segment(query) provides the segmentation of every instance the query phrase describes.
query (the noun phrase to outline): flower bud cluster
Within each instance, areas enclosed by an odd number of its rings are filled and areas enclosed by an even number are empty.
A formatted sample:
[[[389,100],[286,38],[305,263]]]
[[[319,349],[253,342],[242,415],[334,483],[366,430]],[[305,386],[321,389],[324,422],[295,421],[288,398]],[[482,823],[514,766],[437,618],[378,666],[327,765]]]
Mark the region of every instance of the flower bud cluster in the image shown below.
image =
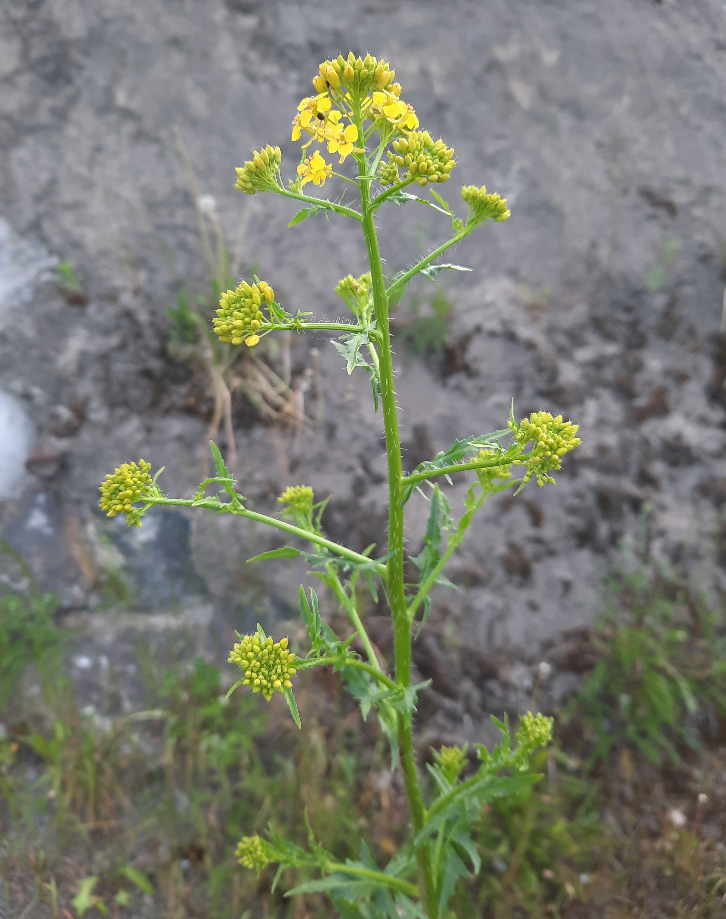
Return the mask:
[[[213,322],[214,332],[221,342],[239,345],[244,342],[251,347],[259,342],[258,331],[269,324],[262,311],[263,304],[272,304],[274,300],[274,290],[264,281],[250,285],[243,281],[234,291],[229,290],[222,294]]]
[[[270,863],[272,854],[271,847],[267,842],[257,835],[250,837],[245,837],[237,844],[236,855],[238,859],[238,863],[244,867],[257,871],[258,874]]]
[[[106,512],[108,517],[113,517],[120,513],[126,513],[128,526],[141,526],[140,510],[133,507],[133,503],[142,499],[152,479],[149,473],[151,465],[140,458],[138,466],[135,462],[125,463],[115,469],[114,473],[107,475],[106,481],[100,486],[101,495],[100,504],[101,509]]]
[[[241,641],[235,644],[229,656],[228,661],[239,666],[244,674],[243,685],[251,687],[254,693],[262,692],[268,703],[275,692],[284,693],[286,689],[292,688],[291,677],[297,673],[293,665],[296,655],[287,649],[288,643],[287,637],[274,644],[272,638],[261,639],[257,633],[249,636],[244,636]]]
[[[409,176],[417,180],[419,185],[424,186],[429,182],[442,183],[448,180],[451,172],[456,165],[453,148],[447,148],[443,140],[433,141],[428,132],[413,131],[407,136],[394,141],[392,145],[394,152],[389,154],[390,163],[406,169]]]
[[[556,484],[548,472],[561,469],[561,458],[580,444],[580,439],[575,436],[578,430],[578,425],[574,425],[570,422],[564,422],[561,415],[554,417],[546,412],[531,413],[530,419],[524,419],[519,425],[511,420],[507,425],[513,433],[514,439],[522,448],[530,441],[534,441],[534,448],[520,460],[514,460],[512,465],[526,465],[527,471],[522,481],[525,485],[534,475],[537,479],[538,483],[542,487],[546,482]]]
[[[252,159],[245,162],[244,166],[236,168],[237,178],[235,187],[249,195],[253,195],[258,191],[263,192],[278,189],[277,175],[281,162],[281,151],[279,147],[273,147],[269,145],[259,151],[254,151]]]
[[[447,780],[453,784],[457,781],[462,770],[466,762],[466,752],[457,746],[448,747],[442,746],[440,752],[435,756],[443,774]]]
[[[314,490],[309,486],[298,485],[289,487],[278,497],[278,502],[287,506],[285,510],[289,510],[293,516],[309,517],[312,512],[314,500]]]
[[[356,279],[352,275],[348,275],[339,282],[335,289],[335,291],[344,301],[357,316],[364,312],[370,301],[372,290],[372,283],[370,271]]]
[[[467,226],[474,226],[490,218],[497,222],[505,221],[511,216],[506,199],[502,199],[497,193],[488,194],[485,186],[479,188],[472,186],[463,186],[461,194],[463,201],[469,205],[469,214],[467,220]]]
[[[329,89],[333,91],[348,92],[362,97],[375,90],[381,91],[394,82],[395,71],[390,70],[387,63],[368,54],[364,59],[356,57],[351,51],[346,59],[340,55],[337,59],[324,61],[319,67],[319,76],[314,77],[313,84],[319,93]]]
[[[503,480],[511,478],[511,473],[509,469],[509,464],[498,466],[488,466],[477,470],[477,474],[482,488],[489,488],[498,478]],[[477,458],[485,461],[497,458],[497,453],[494,449],[484,448],[479,451]]]
[[[520,722],[517,731],[517,745],[519,750],[528,754],[538,747],[547,745],[552,737],[554,719],[540,714],[534,715],[529,712],[520,716]]]

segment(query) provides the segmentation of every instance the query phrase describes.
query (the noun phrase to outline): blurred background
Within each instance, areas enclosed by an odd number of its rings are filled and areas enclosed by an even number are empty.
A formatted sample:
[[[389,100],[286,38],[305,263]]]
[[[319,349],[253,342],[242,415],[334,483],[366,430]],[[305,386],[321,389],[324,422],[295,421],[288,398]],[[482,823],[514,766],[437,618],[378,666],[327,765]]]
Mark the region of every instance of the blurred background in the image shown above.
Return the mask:
[[[299,703],[308,729],[299,737],[284,708],[224,693],[234,677],[224,664],[235,633],[261,623],[300,640],[296,596],[306,568],[287,560],[246,565],[246,558],[282,544],[276,534],[208,514],[154,511],[138,531],[98,510],[98,484],[119,463],[141,457],[166,470],[160,482],[169,494],[188,498],[207,471],[210,437],[235,467],[241,490],[256,508],[271,514],[284,487],[307,483],[328,502],[325,532],[356,549],[385,544],[386,490],[381,418],[373,412],[367,375],[349,375],[325,335],[267,337],[264,346],[240,355],[215,345],[207,325],[219,291],[256,271],[288,310],[342,318],[346,308],[332,291],[339,278],[366,270],[364,245],[355,228],[318,218],[287,229],[296,209],[287,200],[236,193],[234,169],[263,144],[281,145],[285,177],[299,161],[290,123],[322,60],[351,50],[389,60],[424,129],[456,149],[457,168],[444,192],[455,208],[461,184],[483,184],[507,198],[513,217],[460,244],[450,259],[473,270],[414,284],[393,317],[405,461],[410,469],[459,437],[503,428],[513,398],[517,417],[542,409],[579,422],[582,442],[552,487],[497,498],[481,513],[448,575],[460,588],[435,594],[431,619],[413,655],[420,679],[432,679],[418,712],[421,765],[434,745],[492,740],[490,716],[538,709],[557,716],[556,742],[537,767],[546,776],[530,794],[482,814],[477,832],[484,859],[481,877],[460,882],[457,907],[466,916],[723,916],[726,887],[726,658],[723,617],[726,479],[726,12],[718,0],[625,0],[565,2],[317,0],[154,0],[89,4],[71,0],[5,0],[0,18],[0,916],[239,917],[328,915],[319,894],[286,900],[267,877],[234,870],[235,841],[274,821],[304,841],[303,811],[340,856],[355,853],[359,831],[374,841],[379,860],[394,854],[405,829],[405,802],[374,720],[364,724],[331,675],[305,681]],[[411,203],[379,212],[380,235],[390,275],[443,240],[448,228]],[[385,656],[392,644],[383,607],[367,601],[370,634]],[[428,508],[414,498],[407,518],[411,555],[418,554]],[[459,508],[468,486],[464,476],[447,491]],[[321,589],[322,609],[335,626],[338,610]]]

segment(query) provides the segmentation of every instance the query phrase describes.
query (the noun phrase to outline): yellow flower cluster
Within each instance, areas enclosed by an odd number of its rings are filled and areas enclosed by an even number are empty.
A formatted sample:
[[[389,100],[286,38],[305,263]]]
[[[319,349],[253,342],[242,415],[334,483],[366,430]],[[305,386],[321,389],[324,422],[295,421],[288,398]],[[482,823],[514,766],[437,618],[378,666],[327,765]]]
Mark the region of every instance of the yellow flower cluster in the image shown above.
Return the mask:
[[[474,226],[491,217],[496,222],[506,221],[511,215],[507,205],[507,201],[495,193],[487,195],[486,186],[479,188],[472,186],[463,186],[461,194],[463,201],[469,205],[469,214],[467,220],[467,226]]]
[[[292,666],[296,656],[293,652],[287,651],[288,641],[286,637],[275,643],[272,638],[261,639],[257,633],[242,637],[241,641],[235,644],[229,656],[228,661],[239,666],[244,673],[243,685],[251,687],[254,693],[262,692],[268,703],[275,692],[283,693],[287,689],[292,688],[291,677],[295,675],[296,669]]]
[[[219,306],[213,319],[214,332],[222,342],[238,345],[244,343],[251,347],[260,342],[257,333],[267,323],[262,312],[263,301],[271,305],[274,301],[274,290],[264,281],[250,285],[243,281],[234,291],[229,290],[221,295]]]
[[[523,748],[527,751],[533,751],[536,747],[543,746],[549,743],[552,737],[554,719],[540,714],[534,715],[529,712],[520,716],[519,726],[517,732],[517,742],[518,748]]]
[[[389,154],[390,163],[406,169],[409,176],[417,180],[419,185],[424,186],[429,182],[442,183],[448,180],[451,172],[456,165],[453,149],[447,148],[443,140],[433,141],[429,133],[416,131],[405,137],[393,142],[392,146],[395,153]]]
[[[297,485],[288,487],[278,499],[278,502],[287,506],[286,510],[288,509],[296,516],[309,516],[312,512],[314,500],[314,492],[312,488],[308,486]]]
[[[512,465],[524,465],[528,468],[522,483],[527,483],[534,475],[538,482],[541,487],[547,482],[555,484],[554,479],[547,473],[561,469],[561,458],[580,444],[580,439],[575,436],[579,427],[569,422],[564,422],[561,415],[554,417],[546,412],[531,413],[530,419],[524,419],[519,426],[516,422],[508,421],[508,426],[513,433],[514,439],[521,447],[534,440],[534,448],[520,460],[514,460]]]
[[[327,163],[318,151],[316,151],[297,167],[297,172],[302,178],[302,187],[311,181],[317,186],[322,186],[326,180],[332,173],[332,165]]]
[[[419,121],[414,109],[399,98],[402,89],[400,84],[394,83],[387,90],[380,92],[373,92],[370,106],[367,110],[366,117],[375,122],[385,120],[401,132],[406,134],[418,129]]]
[[[390,70],[388,64],[373,57],[369,54],[363,59],[350,52],[346,60],[341,54],[337,59],[324,61],[319,67],[319,76],[314,77],[313,84],[319,93],[329,90],[352,93],[362,97],[373,91],[381,91],[394,82],[395,71]]]
[[[135,462],[125,463],[115,469],[114,473],[107,475],[106,481],[100,486],[101,495],[100,504],[101,509],[111,518],[122,512],[127,515],[127,525],[140,527],[140,510],[133,507],[133,503],[141,500],[152,478],[149,472],[151,465],[140,458],[138,466]]]
[[[257,871],[258,875],[270,862],[270,846],[260,837],[256,835],[252,837],[244,837],[238,844],[236,850],[236,855],[241,866]]]
[[[277,174],[281,163],[281,151],[279,147],[274,148],[269,145],[259,151],[254,151],[252,159],[245,162],[244,166],[236,168],[237,178],[235,188],[253,196],[257,191],[263,192],[278,188]]]

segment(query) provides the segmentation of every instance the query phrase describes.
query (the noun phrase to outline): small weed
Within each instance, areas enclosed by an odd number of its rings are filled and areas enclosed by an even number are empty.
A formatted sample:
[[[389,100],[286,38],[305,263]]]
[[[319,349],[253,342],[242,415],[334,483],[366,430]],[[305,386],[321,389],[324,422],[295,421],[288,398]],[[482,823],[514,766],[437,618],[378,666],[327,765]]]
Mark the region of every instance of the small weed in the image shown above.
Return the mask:
[[[594,741],[589,763],[606,761],[614,750],[637,749],[655,763],[666,753],[675,762],[679,761],[678,745],[684,743],[693,748],[697,745],[697,717],[710,707],[722,716],[726,711],[726,641],[723,612],[713,612],[682,583],[669,581],[659,576],[649,578],[642,569],[633,574],[619,578],[611,584],[609,607],[595,636],[600,658],[595,668],[585,681],[573,706]],[[621,762],[627,764],[630,753],[626,752]]]
[[[676,239],[670,239],[665,242],[661,259],[660,264],[651,269],[647,276],[646,284],[648,289],[651,293],[655,293],[662,289],[668,280],[680,248],[680,242]]]
[[[53,618],[59,603],[52,593],[45,594],[40,591],[27,564],[10,545],[0,540],[0,554],[8,564],[4,577],[0,584],[0,713],[7,713],[10,700],[14,697],[20,679],[26,667],[31,664],[35,665],[45,680],[53,660],[57,657],[61,633]]]
[[[79,293],[81,290],[81,277],[77,274],[70,261],[66,261],[57,265],[55,271],[55,278],[56,282],[61,289],[68,292]]]
[[[454,307],[442,289],[438,289],[430,304],[430,313],[421,313],[421,300],[413,297],[411,305],[412,317],[408,322],[399,324],[397,336],[411,356],[421,358],[431,355],[439,358],[443,356],[448,340]]]

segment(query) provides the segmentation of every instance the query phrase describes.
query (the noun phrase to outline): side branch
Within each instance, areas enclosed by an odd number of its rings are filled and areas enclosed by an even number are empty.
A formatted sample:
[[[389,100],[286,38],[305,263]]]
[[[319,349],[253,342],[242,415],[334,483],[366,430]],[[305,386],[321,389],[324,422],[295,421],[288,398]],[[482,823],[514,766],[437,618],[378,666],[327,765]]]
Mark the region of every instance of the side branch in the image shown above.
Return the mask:
[[[295,660],[294,666],[297,671],[318,666],[324,666],[340,664],[364,671],[372,675],[383,685],[387,688],[395,692],[402,692],[405,688],[391,679],[381,672],[381,670],[368,663],[354,659],[343,659],[335,657],[326,657],[324,658],[308,658],[300,660]]]
[[[401,484],[401,492],[408,487],[422,481],[444,475],[449,475],[470,470],[479,470],[489,468],[495,468],[510,465],[513,459],[517,459],[515,453],[508,453],[493,460],[475,460],[465,463],[451,465],[408,475],[403,478]]]
[[[192,499],[176,499],[149,496],[143,498],[146,506],[160,505],[171,506],[202,507],[224,513],[230,513],[269,525],[329,550],[357,564],[370,565],[371,559],[323,537],[273,517],[249,510],[241,505],[238,500],[224,504],[220,502],[218,498]],[[385,579],[387,574],[387,568],[385,564],[378,564],[373,570],[380,576]]]
[[[284,188],[280,187],[275,190],[286,197],[307,203],[326,210],[331,210],[343,216],[350,217],[360,222],[363,220],[362,215],[353,209],[343,205],[337,204],[328,200],[308,196],[300,192],[294,192]]]
[[[460,233],[437,248],[429,255],[416,264],[413,268],[400,277],[387,289],[386,294],[390,301],[415,275],[419,273],[444,252],[463,239],[468,234]]]

